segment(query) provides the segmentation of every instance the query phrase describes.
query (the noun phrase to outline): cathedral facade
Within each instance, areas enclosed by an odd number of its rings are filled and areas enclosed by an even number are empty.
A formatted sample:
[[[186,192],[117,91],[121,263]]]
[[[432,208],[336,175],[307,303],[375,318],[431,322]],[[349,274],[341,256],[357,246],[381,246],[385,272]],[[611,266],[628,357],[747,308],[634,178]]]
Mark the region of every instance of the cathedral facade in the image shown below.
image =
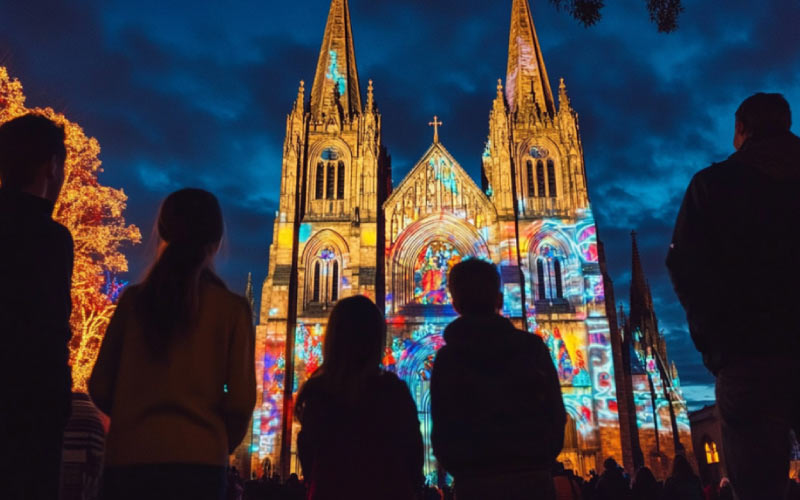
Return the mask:
[[[456,262],[474,257],[496,263],[501,274],[504,299],[503,313],[522,328],[545,339],[559,375],[569,419],[561,462],[585,475],[610,455],[627,464],[632,461],[630,415],[638,410],[627,397],[622,398],[624,419],[619,416],[618,385],[624,390],[628,380],[616,367],[623,362],[622,334],[617,327],[614,301],[605,294],[609,285],[588,196],[583,153],[577,119],[561,79],[557,96],[553,94],[527,0],[513,0],[506,81],[497,81],[497,93],[490,107],[488,136],[482,158],[482,181],[479,187],[438,139],[439,118],[433,117],[433,141],[403,181],[392,187],[390,159],[381,140],[381,119],[370,82],[362,102],[347,0],[332,0],[309,99],[302,81],[286,124],[279,207],[275,218],[268,273],[263,286],[257,330],[257,375],[262,383],[249,442],[251,463],[260,469],[265,460],[287,472],[299,470],[293,443],[298,431],[291,404],[298,388],[322,362],[321,349],[328,312],[339,298],[363,293],[384,309],[388,327],[384,365],[406,381],[417,404],[426,447],[425,473],[433,480],[438,470],[428,442],[430,427],[429,375],[437,349],[443,345],[442,330],[455,316],[447,291],[447,272]]]

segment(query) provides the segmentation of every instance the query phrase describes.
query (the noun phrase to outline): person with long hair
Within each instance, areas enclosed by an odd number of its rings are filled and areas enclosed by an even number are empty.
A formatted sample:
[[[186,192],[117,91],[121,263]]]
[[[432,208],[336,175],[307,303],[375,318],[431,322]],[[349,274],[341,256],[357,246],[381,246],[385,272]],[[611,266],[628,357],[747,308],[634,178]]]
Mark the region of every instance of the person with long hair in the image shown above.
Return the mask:
[[[126,289],[110,322],[89,382],[90,395],[98,407],[112,418],[107,439],[103,494],[104,499],[183,498],[218,500],[224,498],[228,457],[245,435],[255,402],[254,335],[250,306],[246,299],[229,291],[213,270],[213,259],[220,246],[224,224],[219,203],[211,193],[198,189],[183,189],[170,194],[161,205],[157,226],[161,242],[158,257],[143,282]]]
[[[395,375],[382,369],[381,361],[384,350],[386,330],[383,316],[375,304],[366,297],[358,295],[340,300],[330,312],[323,347],[323,363],[301,388],[296,403],[295,414],[302,426],[298,439],[298,451],[310,500],[339,499],[365,499],[404,500],[416,498],[423,484],[423,447],[416,407],[406,384]]]

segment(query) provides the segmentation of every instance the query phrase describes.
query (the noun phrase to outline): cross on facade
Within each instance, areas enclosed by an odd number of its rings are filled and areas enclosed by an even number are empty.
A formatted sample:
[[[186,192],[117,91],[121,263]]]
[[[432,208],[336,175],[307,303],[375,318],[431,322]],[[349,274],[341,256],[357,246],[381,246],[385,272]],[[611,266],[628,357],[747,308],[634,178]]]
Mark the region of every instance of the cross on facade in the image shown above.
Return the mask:
[[[441,121],[438,121],[438,118],[435,114],[433,121],[428,124],[429,126],[433,126],[434,128],[434,143],[438,143],[439,142],[438,131],[438,127],[443,124]]]

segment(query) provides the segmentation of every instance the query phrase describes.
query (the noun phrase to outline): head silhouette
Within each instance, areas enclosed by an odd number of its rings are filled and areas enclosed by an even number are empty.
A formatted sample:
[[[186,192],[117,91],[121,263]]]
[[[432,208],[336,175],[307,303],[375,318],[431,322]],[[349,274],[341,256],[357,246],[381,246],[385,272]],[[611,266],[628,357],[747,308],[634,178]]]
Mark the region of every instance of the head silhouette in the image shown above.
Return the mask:
[[[53,202],[57,199],[64,181],[64,165],[66,157],[65,133],[63,128],[51,120],[41,115],[31,113],[11,120],[0,126],[0,181],[4,187],[26,191]]]
[[[142,284],[138,310],[144,322],[144,332],[154,353],[158,354],[167,347],[172,337],[190,328],[199,312],[199,289],[202,280],[209,280],[224,286],[211,270],[213,258],[219,247],[224,229],[222,213],[215,195],[201,189],[185,188],[170,194],[163,202],[158,216],[157,227],[161,242],[160,254]]]
[[[651,488],[657,485],[657,481],[654,475],[648,467],[644,466],[638,469],[633,480],[633,485],[634,489],[646,489]]]
[[[495,314],[502,306],[503,297],[500,288],[500,277],[494,264],[478,259],[473,258],[457,263],[450,271],[448,277],[448,288],[451,296],[454,309],[461,315],[488,315]]]
[[[776,93],[756,93],[743,101],[735,113],[735,123],[734,146],[738,150],[748,138],[758,140],[781,134],[791,130],[791,112],[790,107],[783,95]]]
[[[323,363],[319,371],[332,382],[338,386],[349,380],[374,373],[379,369],[385,344],[385,322],[379,309],[370,299],[362,295],[357,295],[339,300],[331,311],[326,329],[323,350]]]
[[[684,455],[676,455],[673,462],[671,477],[685,479],[693,476],[694,474],[690,464]]]

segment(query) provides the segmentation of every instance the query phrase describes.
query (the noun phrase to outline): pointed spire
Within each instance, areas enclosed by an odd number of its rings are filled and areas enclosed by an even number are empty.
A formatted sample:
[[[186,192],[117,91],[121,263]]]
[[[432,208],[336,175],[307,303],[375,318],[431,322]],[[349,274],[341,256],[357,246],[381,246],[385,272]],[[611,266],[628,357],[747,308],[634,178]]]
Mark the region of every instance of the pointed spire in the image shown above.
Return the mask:
[[[348,0],[332,0],[328,16],[311,93],[311,111],[315,116],[324,113],[331,113],[338,103],[346,117],[351,117],[361,112],[361,100],[353,40],[348,3]]]
[[[562,76],[559,83],[559,112],[567,111],[571,109],[571,106],[569,98],[567,95],[566,85]]]
[[[305,93],[304,80],[300,80],[297,96],[295,103],[295,110],[302,113],[304,111],[305,97]]]
[[[365,112],[372,112],[374,109],[373,83],[371,79],[368,82],[367,97],[367,101],[365,107]]]
[[[630,327],[633,331],[638,327],[647,340],[658,335],[658,331],[651,331],[657,328],[650,289],[642,265],[636,237],[637,235],[636,231],[631,231],[632,247],[632,261],[630,295],[630,312],[629,316],[630,320]]]
[[[506,83],[506,97],[511,111],[515,112],[521,109],[525,111],[536,111],[531,109],[523,109],[534,103],[538,106],[539,110],[551,116],[555,114],[555,108],[553,95],[548,78],[541,49],[533,22],[528,0],[513,0],[509,40],[508,59]]]
[[[493,102],[493,112],[505,112],[505,99],[503,93],[502,79],[497,79],[497,93],[495,98]]]

